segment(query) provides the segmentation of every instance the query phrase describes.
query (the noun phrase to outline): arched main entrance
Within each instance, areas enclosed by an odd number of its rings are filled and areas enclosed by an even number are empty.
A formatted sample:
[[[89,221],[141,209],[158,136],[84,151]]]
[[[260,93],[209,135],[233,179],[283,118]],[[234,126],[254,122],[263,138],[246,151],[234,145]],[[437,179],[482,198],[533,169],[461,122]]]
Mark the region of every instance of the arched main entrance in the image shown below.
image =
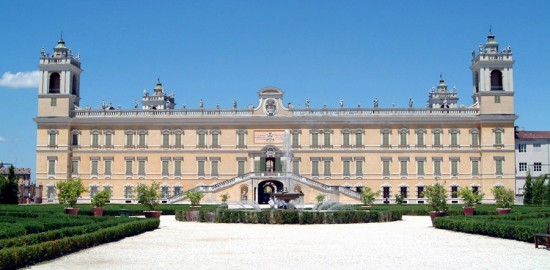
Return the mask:
[[[278,192],[283,190],[283,185],[280,181],[274,180],[267,180],[260,182],[258,185],[258,204],[267,204],[272,193]]]

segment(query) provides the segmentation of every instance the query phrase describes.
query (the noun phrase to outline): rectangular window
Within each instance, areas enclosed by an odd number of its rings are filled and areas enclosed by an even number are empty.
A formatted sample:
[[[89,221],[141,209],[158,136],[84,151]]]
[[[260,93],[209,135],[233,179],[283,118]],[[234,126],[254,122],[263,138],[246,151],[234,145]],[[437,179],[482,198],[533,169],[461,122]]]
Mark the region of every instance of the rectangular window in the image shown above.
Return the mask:
[[[47,189],[47,198],[50,199],[54,199],[55,195],[55,188],[52,186],[48,186]]]
[[[424,198],[424,186],[418,186],[417,189],[417,198]]]
[[[539,172],[542,171],[542,163],[540,162],[535,162],[534,165],[533,171]]]
[[[422,160],[418,160],[417,163],[417,175],[421,176],[424,175],[425,175],[424,166],[424,161]]]
[[[133,146],[133,134],[126,134],[126,146],[129,147]]]
[[[139,134],[139,147],[145,147],[146,145],[146,134]]]
[[[113,145],[112,140],[112,134],[105,134],[105,146],[110,147],[114,146]]]
[[[219,146],[219,135],[217,133],[213,133],[215,134],[212,134],[212,139],[211,144],[214,148],[215,147]]]
[[[407,164],[408,162],[405,160],[401,160],[400,163],[400,167],[401,173],[399,173],[403,176],[404,175],[408,175]]]
[[[300,173],[300,161],[298,160],[293,160],[293,173],[299,175]]]
[[[400,146],[407,146],[407,134],[405,132],[401,132],[403,133],[400,133]]]
[[[417,145],[419,146],[423,146],[425,145],[424,138],[424,134],[423,132],[419,132],[418,134],[417,132]]]
[[[471,141],[472,139],[471,144],[473,146],[479,146],[479,134],[477,133],[471,133]]]
[[[169,134],[162,134],[162,147],[166,147],[165,148],[169,147]]]
[[[389,140],[389,133],[383,133],[382,136],[382,145],[384,146],[388,146],[390,145]]]
[[[47,145],[51,146],[55,146],[56,144],[56,134],[49,134],[49,144]]]
[[[165,186],[161,187],[161,190],[162,198],[168,198],[169,196],[169,188],[168,186]]]
[[[104,173],[106,175],[111,175],[112,173],[112,161],[108,160],[106,160],[104,166],[105,164]]]
[[[51,107],[56,106],[57,106],[57,98],[51,98],[50,101],[50,106],[53,106]]]
[[[499,96],[494,96],[494,103],[501,103],[501,97]]]
[[[293,133],[292,136],[292,147],[299,147],[299,134],[297,133]]]
[[[161,171],[162,176],[168,176],[169,174],[169,161],[167,160],[163,160],[161,166],[162,166]]]
[[[390,196],[390,187],[386,186],[384,186],[383,189],[383,198],[389,198]]]
[[[197,169],[197,174],[200,176],[204,176],[205,174],[205,161],[201,160],[199,162],[198,160]]]
[[[441,134],[439,133],[435,133],[433,134],[434,138],[434,146],[441,146]]]
[[[536,143],[534,144],[533,145],[533,151],[536,152],[541,152],[541,145],[540,143]]]
[[[350,176],[351,172],[350,174],[350,162],[349,160],[345,160],[344,162],[343,160],[343,175],[346,176]]]
[[[439,176],[441,175],[441,161],[439,160],[435,160],[434,163],[434,175]]]
[[[389,176],[390,174],[390,161],[388,160],[384,160],[383,163],[383,175],[385,176]]]
[[[177,176],[181,176],[182,174],[182,161],[180,160],[175,160],[174,163],[174,175]]]
[[[527,163],[525,162],[520,162],[519,165],[519,171],[527,171]]]
[[[77,134],[72,134],[72,145],[74,146],[78,146],[79,144],[79,135]]]
[[[452,160],[451,163],[451,175],[453,176],[457,176],[458,174],[458,160]]]
[[[355,134],[355,145],[358,146],[363,146],[363,134],[359,132],[358,132],[356,133]]]
[[[239,135],[238,133],[238,146],[240,147],[244,147],[245,145],[245,135],[244,133],[240,133]]]
[[[175,146],[177,147],[181,147],[182,145],[182,134],[175,134]]]
[[[518,147],[520,153],[522,153],[526,152],[526,144],[519,144]]]
[[[479,161],[477,160],[472,160],[472,175],[479,175]]]
[[[319,134],[317,133],[312,133],[311,136],[312,137],[312,141],[311,145],[314,147],[318,147],[319,145]]]
[[[143,176],[147,173],[144,172],[146,171],[145,169],[146,165],[146,161],[144,160],[139,160],[138,163],[138,175]]]
[[[99,145],[99,134],[92,134],[92,147],[98,147]]]
[[[124,196],[126,199],[130,199],[132,196],[133,190],[132,186],[125,186],[124,191]]]
[[[401,186],[400,189],[400,194],[402,197],[403,198],[407,198],[408,188],[407,186]]]
[[[56,171],[55,169],[56,161],[54,160],[48,160],[48,175],[55,175]]]
[[[98,186],[91,186],[90,189],[90,197],[94,197],[95,195],[98,191]]]
[[[343,133],[343,146],[350,146],[350,134],[348,133]]]
[[[451,133],[451,146],[458,146],[458,133],[454,132],[456,133]]]
[[[326,147],[330,147],[331,145],[331,134],[327,132],[328,133],[324,133],[324,146]]]
[[[319,161],[312,161],[312,176],[319,176]]]
[[[74,175],[79,174],[79,162],[75,160],[74,159],[71,163],[71,173]]]
[[[355,164],[355,172],[356,176],[363,176],[363,161],[361,160],[357,160]]]
[[[174,196],[176,196],[182,194],[182,190],[180,186],[175,186],[174,189]]]
[[[239,176],[241,176],[245,174],[245,161],[241,160],[240,159],[237,163],[238,167],[238,172],[237,172]]]
[[[91,174],[94,175],[98,175],[98,162],[97,160],[93,160],[92,162],[91,160]]]
[[[495,174],[500,175],[504,174],[503,173],[503,160],[495,160]]]
[[[214,176],[219,176],[219,171],[218,169],[219,161],[211,161],[211,175]]]
[[[133,165],[133,161],[131,160],[126,160],[125,165],[126,163],[126,167],[125,174],[128,175],[132,175],[133,173],[133,168],[132,170]]]
[[[495,133],[495,144],[497,145],[501,145],[503,144],[502,139],[502,132],[498,131],[496,132]]]
[[[458,187],[456,186],[451,186],[451,198],[458,198]]]
[[[330,176],[331,174],[331,161],[326,161],[322,162],[324,163],[324,176]]]
[[[205,139],[205,134],[203,133],[199,134],[198,135],[198,146],[200,147],[204,147],[206,146]]]

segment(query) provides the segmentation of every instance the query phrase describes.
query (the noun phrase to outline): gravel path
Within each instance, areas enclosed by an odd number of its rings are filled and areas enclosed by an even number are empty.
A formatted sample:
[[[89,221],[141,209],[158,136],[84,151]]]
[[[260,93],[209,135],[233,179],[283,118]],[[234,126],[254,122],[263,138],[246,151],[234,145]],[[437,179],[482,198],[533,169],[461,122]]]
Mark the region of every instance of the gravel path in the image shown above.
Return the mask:
[[[242,224],[218,224],[175,221],[174,216],[162,216],[160,228],[134,237],[88,249],[31,267],[30,269],[263,269],[371,269],[375,268],[444,269],[550,269],[550,250],[535,249],[534,244],[436,229],[431,227],[429,217],[404,216],[402,221],[387,223],[328,225],[264,225]]]

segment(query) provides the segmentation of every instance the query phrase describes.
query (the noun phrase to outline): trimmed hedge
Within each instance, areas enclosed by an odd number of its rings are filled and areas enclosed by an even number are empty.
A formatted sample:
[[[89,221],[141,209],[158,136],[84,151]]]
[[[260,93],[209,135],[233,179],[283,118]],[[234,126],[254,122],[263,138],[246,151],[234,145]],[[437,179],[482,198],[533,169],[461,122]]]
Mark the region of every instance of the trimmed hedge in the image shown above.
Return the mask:
[[[436,218],[434,222],[436,228],[450,230],[468,233],[484,235],[527,242],[534,243],[533,235],[537,233],[542,233],[546,231],[546,223],[550,221],[550,212],[542,212],[540,213],[532,213],[524,214],[520,213],[514,214],[495,216],[485,216],[463,217],[458,216],[452,217]]]
[[[202,209],[198,211],[182,211],[176,212],[176,220],[181,221],[194,221],[205,222],[228,223],[276,224],[332,224],[355,223],[385,222],[401,220],[402,216],[399,211],[361,211],[357,210],[347,211],[300,211],[284,210],[268,211],[238,210],[219,210],[214,211]]]
[[[119,240],[126,237],[135,235],[158,228],[160,221],[159,219],[127,219],[132,221],[119,224],[115,226],[104,228],[88,233],[71,236],[58,239],[51,241],[41,242],[37,244],[27,245],[1,249],[0,252],[0,269],[11,269],[18,268],[59,257],[79,250],[100,244]]]

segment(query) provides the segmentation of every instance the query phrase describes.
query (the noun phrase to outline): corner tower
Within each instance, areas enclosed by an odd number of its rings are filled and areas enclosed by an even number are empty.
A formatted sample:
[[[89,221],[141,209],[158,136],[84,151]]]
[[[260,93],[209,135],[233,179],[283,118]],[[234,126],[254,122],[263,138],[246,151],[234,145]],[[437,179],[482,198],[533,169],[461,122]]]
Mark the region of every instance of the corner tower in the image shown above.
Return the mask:
[[[510,46],[503,50],[499,51],[499,43],[495,40],[495,36],[490,32],[487,38],[487,42],[479,46],[478,52],[472,51],[472,64],[470,68],[473,74],[473,96],[474,102],[479,106],[481,114],[514,114],[514,95],[513,72],[513,66],[515,62],[512,57],[512,51]]]
[[[71,112],[74,108],[79,106],[80,96],[80,75],[82,71],[80,61],[80,56],[73,57],[72,52],[65,44],[62,36],[53,50],[52,56],[42,49],[40,60],[38,67],[40,72],[38,103],[38,116],[62,116],[69,117]]]

